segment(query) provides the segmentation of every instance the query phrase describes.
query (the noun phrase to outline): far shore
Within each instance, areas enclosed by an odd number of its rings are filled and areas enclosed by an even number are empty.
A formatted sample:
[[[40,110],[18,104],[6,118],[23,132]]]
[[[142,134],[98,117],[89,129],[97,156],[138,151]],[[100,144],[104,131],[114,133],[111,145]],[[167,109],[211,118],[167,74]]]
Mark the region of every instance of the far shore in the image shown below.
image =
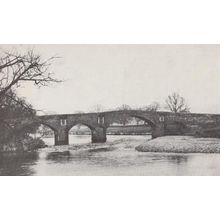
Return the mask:
[[[162,136],[164,137],[159,137],[155,139],[150,140],[141,144],[135,148],[137,151],[144,152],[157,152],[178,153],[220,153],[220,139],[216,138],[199,138],[191,136]]]
[[[106,133],[106,135],[117,136],[129,136],[127,135],[132,136],[132,135],[134,136],[138,136],[151,135],[151,133]],[[84,134],[70,134],[68,135],[75,136],[89,136],[92,134],[90,133],[86,134],[82,133]],[[54,138],[54,135],[44,135],[46,136],[41,136],[44,138]]]

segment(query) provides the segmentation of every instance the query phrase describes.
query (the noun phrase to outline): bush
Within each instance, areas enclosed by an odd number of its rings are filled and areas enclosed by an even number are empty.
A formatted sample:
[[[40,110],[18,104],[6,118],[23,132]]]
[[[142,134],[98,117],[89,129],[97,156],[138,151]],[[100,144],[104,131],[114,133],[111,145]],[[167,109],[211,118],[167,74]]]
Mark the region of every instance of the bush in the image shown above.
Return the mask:
[[[29,136],[25,136],[27,137],[12,137],[11,140],[6,143],[2,143],[0,146],[0,152],[15,152],[32,151],[37,150],[37,149],[46,147],[48,145],[45,145],[44,141],[39,138],[33,138]]]
[[[25,150],[31,151],[36,150],[40,148],[43,148],[47,146],[42,139],[38,138],[33,138],[29,136],[30,137],[25,138],[23,142],[24,151]]]

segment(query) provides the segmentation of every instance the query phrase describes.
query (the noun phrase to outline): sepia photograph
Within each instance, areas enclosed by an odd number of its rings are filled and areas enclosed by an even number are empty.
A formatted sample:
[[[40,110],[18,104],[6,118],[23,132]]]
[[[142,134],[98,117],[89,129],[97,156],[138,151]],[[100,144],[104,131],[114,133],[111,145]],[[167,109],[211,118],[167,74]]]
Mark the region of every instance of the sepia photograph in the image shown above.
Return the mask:
[[[13,44],[9,45],[1,44],[0,49],[0,175],[5,176],[111,176],[220,176],[220,104],[219,100],[220,86],[220,45],[196,44],[45,44]]]
[[[9,0],[1,1],[0,68],[0,196],[1,218],[5,220],[19,219],[26,220],[61,220],[104,220],[177,220],[197,219],[202,220],[219,220],[220,174],[220,48],[219,12],[220,4],[217,0],[205,1],[188,0],[184,1],[168,0],[114,0],[110,1],[96,0],[63,0],[47,1]]]

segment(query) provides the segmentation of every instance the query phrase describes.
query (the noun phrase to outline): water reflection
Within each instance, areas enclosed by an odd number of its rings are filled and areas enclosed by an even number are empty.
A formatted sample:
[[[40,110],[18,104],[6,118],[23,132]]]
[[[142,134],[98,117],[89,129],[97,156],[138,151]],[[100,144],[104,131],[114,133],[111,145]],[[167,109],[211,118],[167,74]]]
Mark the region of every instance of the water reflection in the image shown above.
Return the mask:
[[[189,161],[190,155],[180,154],[176,154],[174,155],[167,155],[167,157],[166,157],[168,161],[176,164],[179,165],[183,163],[187,163],[188,159]]]
[[[93,153],[107,152],[112,151],[117,149],[113,147],[108,147],[106,148],[101,148],[93,149],[89,149],[88,152]]]
[[[48,155],[46,157],[47,160],[53,160],[59,162],[63,160],[69,160],[70,158],[70,152],[68,151],[64,151],[62,152],[54,152],[48,153]]]
[[[25,153],[21,153],[17,154],[14,153],[0,154],[0,175],[4,176],[9,175],[13,175],[11,176],[18,175],[32,175],[35,173],[32,167],[37,161],[39,157],[38,156],[38,152],[29,152]]]

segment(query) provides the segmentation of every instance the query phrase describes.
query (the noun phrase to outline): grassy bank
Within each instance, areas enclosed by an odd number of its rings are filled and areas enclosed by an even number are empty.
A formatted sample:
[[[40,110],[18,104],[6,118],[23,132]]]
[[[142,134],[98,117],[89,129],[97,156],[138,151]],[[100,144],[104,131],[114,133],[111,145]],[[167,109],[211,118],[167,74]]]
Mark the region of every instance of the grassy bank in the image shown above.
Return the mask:
[[[35,138],[28,136],[24,138],[10,138],[12,139],[4,143],[0,143],[0,153],[18,152],[23,152],[34,151],[40,148],[42,148],[46,147],[46,145],[43,140],[42,140],[39,138]]]
[[[165,137],[161,137],[151,140],[140,145],[135,148],[137,151],[144,152],[162,152],[183,153],[220,153],[220,139],[214,138],[197,138],[189,136],[163,136]]]

